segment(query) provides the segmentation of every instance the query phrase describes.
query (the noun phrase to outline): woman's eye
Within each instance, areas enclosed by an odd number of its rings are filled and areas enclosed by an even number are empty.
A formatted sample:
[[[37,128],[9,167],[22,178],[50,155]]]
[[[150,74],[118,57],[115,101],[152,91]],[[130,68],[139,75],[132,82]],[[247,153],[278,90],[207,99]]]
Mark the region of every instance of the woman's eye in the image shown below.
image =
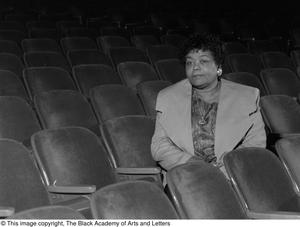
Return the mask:
[[[205,64],[209,62],[208,60],[200,60],[200,64]]]
[[[192,65],[192,62],[188,61],[186,61],[186,66],[188,66]]]

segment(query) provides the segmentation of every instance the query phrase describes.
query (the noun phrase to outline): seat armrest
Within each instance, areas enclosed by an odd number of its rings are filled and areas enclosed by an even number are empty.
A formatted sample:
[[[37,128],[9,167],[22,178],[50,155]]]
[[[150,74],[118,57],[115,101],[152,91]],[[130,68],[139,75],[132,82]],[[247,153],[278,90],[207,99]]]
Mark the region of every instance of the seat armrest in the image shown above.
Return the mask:
[[[8,217],[14,214],[15,212],[15,211],[14,207],[4,207],[4,206],[2,207],[1,205],[0,210],[0,217],[3,218]]]
[[[247,211],[247,215],[249,218],[256,219],[300,219],[300,211],[299,213],[297,212],[279,211],[273,211],[261,212]]]
[[[159,167],[135,168],[125,168],[119,167],[115,169],[116,173],[120,174],[124,174],[141,175],[148,175],[159,174],[161,173],[161,169]]]
[[[300,136],[300,133],[280,133],[280,137],[282,138],[282,137],[286,138],[289,137]]]
[[[96,191],[96,186],[94,185],[87,185],[69,186],[62,186],[54,185],[51,185],[47,186],[48,191],[52,193],[57,193],[74,194],[90,194]]]

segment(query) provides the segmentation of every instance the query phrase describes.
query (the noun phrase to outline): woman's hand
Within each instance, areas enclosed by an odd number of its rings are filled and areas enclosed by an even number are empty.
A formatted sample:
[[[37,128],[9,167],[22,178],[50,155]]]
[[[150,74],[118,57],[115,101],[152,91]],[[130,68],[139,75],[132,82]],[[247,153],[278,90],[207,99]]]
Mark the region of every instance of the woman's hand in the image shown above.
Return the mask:
[[[198,156],[195,156],[195,155],[191,157],[187,162],[189,163],[194,162],[205,161],[202,157]],[[214,162],[209,162],[209,163],[218,168],[222,167],[223,165],[223,163],[222,162],[218,162],[212,161]]]
[[[194,156],[196,155],[193,156],[187,161],[188,163],[193,162],[204,161],[204,159],[202,157],[198,156]]]

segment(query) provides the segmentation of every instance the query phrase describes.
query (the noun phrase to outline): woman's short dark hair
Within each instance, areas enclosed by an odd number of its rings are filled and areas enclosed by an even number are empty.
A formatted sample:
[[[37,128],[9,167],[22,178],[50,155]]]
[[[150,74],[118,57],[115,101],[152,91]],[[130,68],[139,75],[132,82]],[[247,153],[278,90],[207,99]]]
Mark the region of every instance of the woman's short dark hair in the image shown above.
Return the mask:
[[[188,53],[193,50],[197,50],[210,51],[212,54],[217,65],[222,65],[224,57],[223,51],[222,48],[222,44],[220,40],[217,36],[210,34],[194,34],[188,38],[184,43],[181,49],[181,53],[180,56],[184,63],[185,62],[185,58]]]

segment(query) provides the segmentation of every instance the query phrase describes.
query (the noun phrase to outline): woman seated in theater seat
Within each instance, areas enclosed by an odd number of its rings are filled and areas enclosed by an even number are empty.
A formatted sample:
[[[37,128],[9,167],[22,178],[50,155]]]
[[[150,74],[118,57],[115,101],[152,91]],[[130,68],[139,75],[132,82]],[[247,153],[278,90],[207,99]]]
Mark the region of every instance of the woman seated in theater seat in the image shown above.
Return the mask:
[[[182,54],[185,64],[185,69],[187,78],[160,91],[157,98],[156,108],[157,114],[155,130],[152,140],[151,148],[152,156],[159,164],[166,171],[180,164],[202,160],[218,167],[226,174],[223,165],[222,159],[225,153],[234,149],[244,147],[266,147],[266,135],[259,105],[259,89],[243,85],[221,79],[223,56],[221,44],[218,38],[212,35],[194,35],[187,40],[183,45]]]

